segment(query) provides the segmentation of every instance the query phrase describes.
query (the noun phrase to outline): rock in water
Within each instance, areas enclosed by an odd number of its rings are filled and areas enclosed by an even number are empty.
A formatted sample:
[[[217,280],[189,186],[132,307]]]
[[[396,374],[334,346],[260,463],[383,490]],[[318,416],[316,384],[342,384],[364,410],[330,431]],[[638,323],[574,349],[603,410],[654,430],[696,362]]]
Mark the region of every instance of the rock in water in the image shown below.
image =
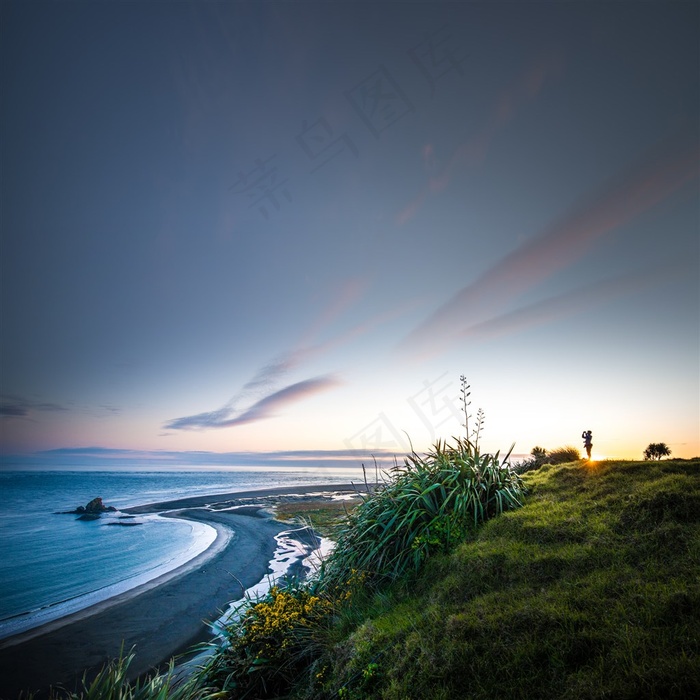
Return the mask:
[[[96,497],[89,502],[86,506],[79,506],[73,511],[68,511],[71,513],[80,515],[80,520],[94,520],[99,518],[102,513],[109,512],[117,512],[116,508],[112,506],[105,506],[102,501],[102,497]]]
[[[105,508],[102,501],[102,497],[96,497],[89,502],[85,507],[85,511],[89,513],[99,513],[104,512]]]

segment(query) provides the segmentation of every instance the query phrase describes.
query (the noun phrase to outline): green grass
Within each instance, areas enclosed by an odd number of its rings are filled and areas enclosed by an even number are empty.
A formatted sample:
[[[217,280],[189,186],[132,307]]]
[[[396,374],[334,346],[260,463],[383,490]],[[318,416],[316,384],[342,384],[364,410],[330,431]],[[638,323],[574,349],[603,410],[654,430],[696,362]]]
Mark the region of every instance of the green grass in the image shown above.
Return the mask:
[[[321,535],[333,539],[337,536],[339,530],[345,522],[348,515],[354,510],[358,501],[350,500],[335,501],[286,503],[278,504],[275,509],[275,518],[284,522],[309,525]]]
[[[608,462],[546,466],[523,477],[530,492],[523,508],[504,513],[468,535],[468,540],[450,552],[431,557],[419,573],[399,581],[380,595],[362,595],[337,619],[336,628],[328,633],[326,654],[316,662],[311,677],[294,689],[296,698],[603,698],[678,698],[700,696],[700,460],[661,462]]]

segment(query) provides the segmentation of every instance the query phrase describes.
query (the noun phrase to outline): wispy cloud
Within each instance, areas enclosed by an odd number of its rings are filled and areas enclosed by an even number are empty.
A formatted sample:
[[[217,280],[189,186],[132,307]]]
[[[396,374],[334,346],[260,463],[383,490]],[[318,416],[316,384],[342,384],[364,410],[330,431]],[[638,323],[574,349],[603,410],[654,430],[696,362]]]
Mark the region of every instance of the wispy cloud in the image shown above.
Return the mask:
[[[168,461],[185,460],[194,463],[224,462],[234,466],[240,461],[246,464],[253,464],[270,460],[307,459],[312,460],[325,458],[354,459],[358,456],[358,449],[312,450],[241,451],[235,452],[214,452],[203,450],[192,451],[162,450],[137,450],[125,448],[109,448],[95,445],[86,447],[67,447],[40,451],[34,454],[44,456],[104,458],[132,458],[139,461],[148,460]],[[394,452],[373,449],[371,454],[378,453],[394,456]]]
[[[662,201],[692,179],[698,178],[700,153],[695,135],[684,133],[663,142],[646,155],[642,161],[616,177],[602,192],[585,202],[560,221],[516,249],[441,306],[401,342],[400,350],[413,357],[433,354],[437,345],[442,346],[462,336],[465,329],[501,314],[514,299],[558,271],[572,264],[585,254],[593,243],[602,236],[624,225]]]
[[[121,407],[109,404],[103,404],[99,406],[99,410],[104,413],[105,412],[111,415],[117,415],[121,414],[123,409]]]
[[[324,376],[306,380],[290,385],[263,398],[236,416],[232,416],[233,410],[228,405],[216,411],[202,413],[175,419],[167,422],[163,427],[167,430],[199,429],[210,428],[227,428],[259,421],[273,416],[277,410],[316,394],[338,386],[341,382],[334,377]]]
[[[366,452],[356,449],[322,450],[272,451],[255,452],[247,451],[222,453],[206,451],[142,450],[119,449],[94,446],[88,447],[62,448],[21,455],[4,454],[0,456],[0,465],[9,468],[23,467],[32,468],[80,468],[93,469],[116,468],[161,469],[168,470],[195,466],[208,467],[295,467],[318,468],[359,467],[363,461],[370,462],[375,457],[380,464],[392,464],[397,452],[375,449]]]
[[[489,338],[518,332],[591,310],[601,304],[610,302],[614,298],[633,293],[655,286],[686,268],[691,269],[689,264],[680,263],[675,265],[667,265],[661,268],[645,269],[626,275],[596,283],[564,294],[522,307],[482,322],[470,326],[461,331],[460,336],[467,338]]]
[[[257,421],[274,415],[275,411],[285,406],[338,386],[342,383],[332,376],[325,376],[305,380],[286,387],[260,400],[239,416],[224,422],[223,427],[229,427]]]
[[[374,328],[405,313],[410,308],[409,304],[373,316],[344,330],[329,334],[328,329],[339,321],[345,313],[362,299],[368,288],[368,280],[358,278],[348,280],[342,285],[338,293],[303,333],[297,346],[282,354],[259,369],[254,375],[226,404],[215,410],[169,420],[163,426],[164,431],[221,428],[234,427],[270,418],[280,409],[316,393],[329,390],[341,384],[335,376],[327,375],[298,382],[279,389],[274,388],[291,372],[367,333]],[[251,400],[255,402],[245,408],[237,408],[242,404],[250,404]]]
[[[0,406],[0,416],[12,416],[19,417],[28,415],[28,410],[25,406],[19,405],[15,403],[8,403]]]
[[[46,412],[63,411],[68,410],[66,407],[52,402],[46,402],[15,395],[2,395],[0,398],[0,417],[29,417],[34,412]]]

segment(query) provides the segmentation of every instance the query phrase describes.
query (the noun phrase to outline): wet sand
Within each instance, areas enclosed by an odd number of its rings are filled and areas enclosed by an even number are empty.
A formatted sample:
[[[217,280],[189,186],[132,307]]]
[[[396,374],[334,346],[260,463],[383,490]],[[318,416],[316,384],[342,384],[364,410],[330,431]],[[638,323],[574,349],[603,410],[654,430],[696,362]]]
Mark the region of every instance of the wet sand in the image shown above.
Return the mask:
[[[334,491],[354,491],[355,486],[341,485],[297,487],[189,498],[126,509],[130,513],[166,512],[173,517],[185,517],[208,523],[217,528],[217,538],[210,548],[179,568],[143,585],[94,606],[0,642],[0,699],[15,700],[20,690],[43,691],[51,685],[74,689],[85,669],[98,670],[108,659],[118,657],[122,643],[126,651],[135,645],[136,656],[130,669],[134,676],[164,664],[174,655],[182,653],[195,644],[212,638],[205,621],[215,620],[230,602],[240,598],[245,590],[263,579],[276,548],[275,535],[290,526],[269,518],[258,517],[258,508],[251,505],[273,506],[281,500],[301,500],[298,495]]]

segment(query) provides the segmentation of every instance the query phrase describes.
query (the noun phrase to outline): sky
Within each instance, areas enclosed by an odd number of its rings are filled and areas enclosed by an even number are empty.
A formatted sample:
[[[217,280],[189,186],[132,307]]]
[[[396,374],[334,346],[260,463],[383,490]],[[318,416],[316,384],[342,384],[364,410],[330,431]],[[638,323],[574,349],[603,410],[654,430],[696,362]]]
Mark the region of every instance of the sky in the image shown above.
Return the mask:
[[[481,449],[527,455],[533,447],[582,446],[581,431],[593,430],[593,457],[640,458],[649,442],[665,442],[677,458],[700,455],[700,89],[700,5],[694,2],[501,3],[376,2],[8,2],[2,0],[2,144],[0,445],[4,464],[339,465],[429,449],[433,441],[465,434],[460,376],[470,384],[470,431],[481,407],[484,416]]]

